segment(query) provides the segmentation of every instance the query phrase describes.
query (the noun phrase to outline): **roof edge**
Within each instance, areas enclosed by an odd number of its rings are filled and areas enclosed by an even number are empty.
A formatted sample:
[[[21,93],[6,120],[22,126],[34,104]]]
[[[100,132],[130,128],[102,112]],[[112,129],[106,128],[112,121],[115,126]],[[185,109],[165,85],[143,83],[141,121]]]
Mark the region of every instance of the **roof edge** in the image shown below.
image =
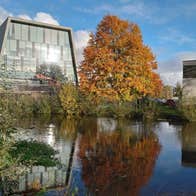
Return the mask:
[[[72,28],[68,27],[66,27],[58,25],[51,24],[42,22],[35,21],[33,20],[23,19],[21,18],[8,16],[6,20],[4,21],[8,20],[12,22],[16,22],[26,24],[38,26],[42,27],[46,27],[60,30],[72,31]]]

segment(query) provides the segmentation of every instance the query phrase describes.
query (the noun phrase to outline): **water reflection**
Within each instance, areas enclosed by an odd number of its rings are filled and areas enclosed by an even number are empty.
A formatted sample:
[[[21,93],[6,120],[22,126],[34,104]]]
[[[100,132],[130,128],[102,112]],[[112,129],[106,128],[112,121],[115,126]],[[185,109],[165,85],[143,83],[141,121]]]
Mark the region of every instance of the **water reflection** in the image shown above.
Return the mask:
[[[196,123],[189,123],[184,126],[182,130],[182,165],[188,167],[196,167]]]
[[[148,131],[147,134],[142,134],[138,135],[138,129],[131,130],[130,122],[127,127],[122,123],[118,123],[110,119],[97,119],[97,129],[92,129],[88,128],[81,136],[79,144],[79,150],[78,155],[81,161],[82,169],[82,178],[90,194],[91,193],[95,193],[99,195],[138,195],[140,188],[147,183],[152,174],[156,159],[160,151],[160,145],[156,136],[152,131]],[[122,124],[126,130],[122,131]],[[107,128],[110,124],[111,126],[109,130]],[[139,130],[144,133],[144,129]],[[135,127],[137,127],[135,123]]]
[[[49,168],[39,167],[33,167],[29,173],[19,178],[18,187],[14,187],[14,191],[18,192],[30,190],[36,187],[38,188],[42,187],[69,186],[71,188],[79,187],[81,196],[87,193],[102,195],[115,195],[118,193],[121,195],[133,194],[137,195],[141,187],[147,183],[153,171],[154,165],[160,151],[160,145],[157,136],[152,130],[153,125],[147,126],[140,122],[132,122],[124,120],[119,121],[108,118],[93,118],[83,119],[79,121],[59,118],[39,118],[35,119],[26,119],[18,120],[16,124],[17,127],[23,128],[23,134],[19,139],[35,139],[39,141],[43,141],[49,144],[59,151],[58,157],[62,164],[60,168],[55,167]]]

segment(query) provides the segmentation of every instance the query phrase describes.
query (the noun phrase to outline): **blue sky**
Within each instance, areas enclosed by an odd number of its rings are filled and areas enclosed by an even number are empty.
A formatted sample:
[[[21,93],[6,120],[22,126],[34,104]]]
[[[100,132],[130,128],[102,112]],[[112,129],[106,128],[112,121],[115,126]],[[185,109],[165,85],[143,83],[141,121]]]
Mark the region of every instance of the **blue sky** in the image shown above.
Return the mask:
[[[0,0],[0,23],[9,15],[22,17],[40,21],[72,27],[75,33],[76,46],[78,54],[78,58],[80,61],[82,51],[88,39],[88,32],[96,30],[96,27],[104,15],[111,14],[119,16],[120,18],[135,22],[140,26],[145,44],[149,45],[152,49],[157,58],[159,69],[158,71],[166,84],[174,84],[179,80],[181,83],[182,71],[182,60],[191,59],[196,59],[196,1],[192,0],[155,0],[118,0],[114,1],[110,0],[106,1],[100,0],[98,1],[86,0],[19,0]]]

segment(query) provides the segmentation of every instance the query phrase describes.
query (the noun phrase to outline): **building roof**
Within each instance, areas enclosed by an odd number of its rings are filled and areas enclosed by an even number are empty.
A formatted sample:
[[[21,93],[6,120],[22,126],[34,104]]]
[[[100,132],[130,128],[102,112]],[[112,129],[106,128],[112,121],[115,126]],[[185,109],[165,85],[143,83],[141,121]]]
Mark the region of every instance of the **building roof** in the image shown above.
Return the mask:
[[[23,19],[15,17],[9,17],[5,20],[8,21],[19,23],[27,24],[36,26],[50,28],[60,30],[69,31],[73,30],[69,27],[67,27],[56,25],[50,24],[42,22],[39,22],[32,20]]]
[[[196,65],[196,60],[186,60],[182,62],[184,63],[183,64],[184,66],[189,65]]]

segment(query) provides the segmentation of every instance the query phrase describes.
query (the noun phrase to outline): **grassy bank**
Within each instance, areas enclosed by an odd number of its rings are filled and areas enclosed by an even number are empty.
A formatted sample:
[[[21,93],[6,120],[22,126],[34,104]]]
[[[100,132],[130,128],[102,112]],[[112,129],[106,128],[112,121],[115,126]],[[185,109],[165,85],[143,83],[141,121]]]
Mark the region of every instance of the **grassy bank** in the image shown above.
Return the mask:
[[[39,94],[41,95],[35,97],[31,95],[19,94],[1,94],[0,97],[0,107],[7,111],[13,116],[22,117],[28,115],[28,116],[41,115],[39,114],[45,115],[58,114],[62,114],[63,112],[58,96],[59,95],[53,94],[54,95],[44,94]]]
[[[196,113],[192,106],[186,107],[186,108],[181,106],[173,107],[169,106],[165,104],[157,103],[147,98],[140,99],[128,102],[116,101],[107,100],[100,97],[98,98],[92,95],[88,95],[81,93],[79,89],[72,84],[68,83],[63,85],[61,89],[50,94],[40,94],[36,96],[20,94],[1,94],[0,101],[0,107],[7,111],[14,117],[21,118],[25,116],[40,116],[49,117],[54,114],[58,114],[66,116],[70,118],[79,118],[84,116],[105,117],[121,118],[134,119],[146,119],[155,120],[159,119],[174,120],[191,120],[196,119]]]

